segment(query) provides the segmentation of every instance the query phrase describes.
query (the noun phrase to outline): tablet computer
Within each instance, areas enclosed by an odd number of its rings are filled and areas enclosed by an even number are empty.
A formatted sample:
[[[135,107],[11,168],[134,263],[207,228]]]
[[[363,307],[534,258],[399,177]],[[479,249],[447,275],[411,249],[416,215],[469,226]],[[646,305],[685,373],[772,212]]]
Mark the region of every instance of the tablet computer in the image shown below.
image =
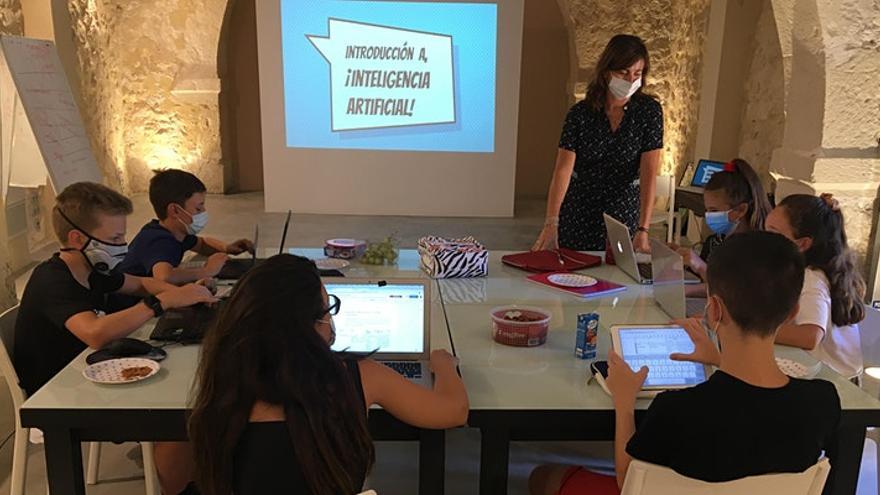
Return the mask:
[[[613,325],[610,330],[612,339],[612,348],[636,371],[645,365],[650,370],[643,386],[644,390],[663,390],[687,388],[705,381],[708,374],[705,366],[697,363],[673,361],[668,357],[673,353],[693,353],[694,346],[686,331],[681,326],[669,325]]]

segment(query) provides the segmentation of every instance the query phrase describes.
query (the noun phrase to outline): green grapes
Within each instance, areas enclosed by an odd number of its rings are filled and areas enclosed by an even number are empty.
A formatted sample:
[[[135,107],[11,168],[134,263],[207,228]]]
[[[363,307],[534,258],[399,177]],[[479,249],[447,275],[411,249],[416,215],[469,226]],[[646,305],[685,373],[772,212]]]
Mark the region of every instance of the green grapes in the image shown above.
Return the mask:
[[[361,263],[372,265],[392,264],[396,263],[399,255],[398,251],[395,246],[395,240],[393,236],[389,236],[380,242],[371,242],[360,259]]]

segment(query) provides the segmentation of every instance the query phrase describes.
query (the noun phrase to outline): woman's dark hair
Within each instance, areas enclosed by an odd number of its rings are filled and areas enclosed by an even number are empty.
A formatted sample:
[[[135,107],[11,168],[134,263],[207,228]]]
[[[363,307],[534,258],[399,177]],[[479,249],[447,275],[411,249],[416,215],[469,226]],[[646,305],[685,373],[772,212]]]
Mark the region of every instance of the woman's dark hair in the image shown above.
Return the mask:
[[[855,255],[848,246],[844,223],[844,218],[838,202],[829,194],[824,194],[820,197],[804,194],[788,195],[779,205],[786,215],[796,238],[812,238],[812,245],[804,254],[807,266],[813,268],[822,270],[828,279],[830,286],[832,321],[836,326],[844,326],[857,323],[864,319],[865,313],[862,301],[866,291],[866,285],[856,265]]]
[[[726,164],[724,171],[715,172],[705,187],[705,191],[723,191],[733,207],[742,204],[748,204],[748,209],[746,215],[751,231],[764,230],[764,223],[772,208],[766,193],[756,173],[749,163],[744,160],[737,158]]]
[[[249,419],[252,407],[258,401],[283,407],[290,439],[295,448],[299,466],[313,494],[357,493],[362,488],[349,473],[353,466],[364,466],[368,471],[374,461],[374,448],[368,431],[362,402],[343,360],[316,330],[314,324],[326,314],[319,273],[313,262],[303,257],[283,254],[272,257],[252,269],[240,280],[212,328],[206,333],[197,375],[195,401],[189,424],[189,433],[195,452],[197,482],[203,494],[231,495],[233,488],[233,458],[236,447]]]
[[[593,109],[598,111],[604,109],[607,101],[608,83],[607,77],[609,72],[627,69],[638,61],[643,59],[644,65],[641,76],[642,85],[635,94],[641,94],[650,71],[650,64],[648,52],[644,43],[639,37],[626,34],[618,34],[611,38],[597,61],[593,80],[589,83],[585,98]]]

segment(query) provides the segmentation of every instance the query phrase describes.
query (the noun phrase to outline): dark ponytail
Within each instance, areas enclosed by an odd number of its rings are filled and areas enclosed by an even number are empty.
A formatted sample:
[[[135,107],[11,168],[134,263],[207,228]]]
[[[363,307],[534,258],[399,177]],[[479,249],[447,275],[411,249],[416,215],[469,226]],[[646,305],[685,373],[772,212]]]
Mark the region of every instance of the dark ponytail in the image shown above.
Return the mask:
[[[747,217],[751,230],[756,231],[764,230],[764,222],[772,208],[762,185],[756,173],[749,163],[744,160],[737,158],[726,164],[724,171],[716,172],[711,178],[705,187],[706,191],[723,191],[733,207],[743,203],[748,204]]]
[[[866,291],[866,285],[856,265],[855,255],[848,246],[844,225],[844,218],[838,202],[829,194],[824,194],[820,197],[803,194],[787,196],[780,204],[787,217],[796,238],[812,238],[812,245],[804,254],[807,266],[813,268],[822,270],[828,279],[830,286],[832,321],[837,327],[855,324],[864,319],[865,313],[862,301]]]

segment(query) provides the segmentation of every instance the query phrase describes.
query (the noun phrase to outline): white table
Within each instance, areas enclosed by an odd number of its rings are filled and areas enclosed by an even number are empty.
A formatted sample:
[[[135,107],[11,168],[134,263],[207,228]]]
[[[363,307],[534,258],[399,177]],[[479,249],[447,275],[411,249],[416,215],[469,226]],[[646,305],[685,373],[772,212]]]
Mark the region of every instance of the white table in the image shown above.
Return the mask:
[[[522,271],[500,264],[501,253],[492,253],[488,277],[482,280],[475,291],[473,280],[439,280],[453,345],[461,362],[461,372],[469,394],[470,410],[469,425],[481,429],[481,459],[480,494],[507,493],[509,441],[538,440],[613,440],[614,418],[612,401],[595,382],[587,383],[587,361],[574,357],[577,314],[596,311],[600,316],[598,359],[605,359],[610,346],[609,327],[614,324],[635,323],[668,323],[669,318],[654,301],[652,287],[639,285],[614,266],[603,265],[582,272],[628,286],[627,290],[597,299],[584,299],[528,281]],[[776,354],[821,369],[816,376],[833,382],[840,396],[843,410],[838,449],[830,454],[835,465],[825,493],[855,493],[866,427],[880,424],[880,402],[818,362],[803,350],[778,345]],[[489,312],[494,307],[509,304],[538,306],[550,311],[552,315],[547,343],[537,348],[524,348],[501,345],[491,340]],[[651,401],[641,400],[637,402],[637,418],[647,409]]]
[[[614,266],[603,266],[585,272],[629,286],[626,291],[603,298],[586,300],[527,281],[524,272],[500,264],[501,253],[491,253],[489,278],[438,281],[432,294],[432,347],[452,349],[460,359],[462,375],[468,390],[471,410],[469,423],[482,431],[480,490],[484,495],[506,493],[509,445],[511,440],[609,440],[613,438],[613,407],[610,399],[596,384],[587,384],[586,361],[574,358],[576,314],[586,312],[600,313],[599,358],[604,358],[609,347],[607,327],[615,323],[661,323],[669,319],[653,301],[651,288],[637,285]],[[185,422],[191,382],[197,365],[198,346],[172,347],[159,375],[143,382],[122,386],[100,386],[84,380],[81,374],[86,353],[82,354],[25,403],[21,412],[23,426],[41,428],[45,431],[48,475],[53,495],[67,493],[84,494],[79,442],[95,440],[180,440],[186,438]],[[818,376],[835,384],[844,410],[838,443],[831,455],[835,463],[825,493],[855,493],[866,426],[880,425],[880,402],[823,366]],[[497,344],[491,339],[489,309],[511,303],[540,306],[551,311],[553,317],[547,343],[537,348],[517,348]],[[384,439],[421,439],[420,462],[420,492],[443,492],[444,449],[442,433],[408,428],[380,410],[370,413],[371,432]],[[402,250],[398,265],[380,267],[355,264],[345,271],[348,277],[391,278],[426,277],[418,268],[418,255],[412,250]],[[777,354],[811,365],[816,361],[801,350],[780,347]],[[323,257],[321,249],[297,249],[293,252],[314,258]],[[638,401],[637,416],[647,408],[649,401]],[[139,334],[149,335],[149,324]]]
[[[200,345],[172,345],[165,348],[168,354],[157,375],[141,382],[122,385],[103,385],[92,383],[83,377],[82,372],[87,365],[85,359],[91,350],[84,351],[49,382],[26,401],[21,410],[22,424],[27,427],[37,427],[44,430],[48,478],[52,494],[84,494],[80,441],[158,441],[185,440],[191,388],[198,364]],[[373,409],[368,417],[371,433],[376,440],[419,440],[420,493],[443,493],[445,465],[445,436],[443,431],[418,429],[402,423],[380,409]],[[387,266],[381,267],[356,265],[345,271],[348,276],[383,278],[423,277],[413,252],[406,252],[401,254],[400,267]],[[432,283],[431,326],[431,348],[452,350],[439,292]],[[151,321],[132,336],[147,339],[156,321]],[[311,257],[322,257],[321,250],[304,250]]]

